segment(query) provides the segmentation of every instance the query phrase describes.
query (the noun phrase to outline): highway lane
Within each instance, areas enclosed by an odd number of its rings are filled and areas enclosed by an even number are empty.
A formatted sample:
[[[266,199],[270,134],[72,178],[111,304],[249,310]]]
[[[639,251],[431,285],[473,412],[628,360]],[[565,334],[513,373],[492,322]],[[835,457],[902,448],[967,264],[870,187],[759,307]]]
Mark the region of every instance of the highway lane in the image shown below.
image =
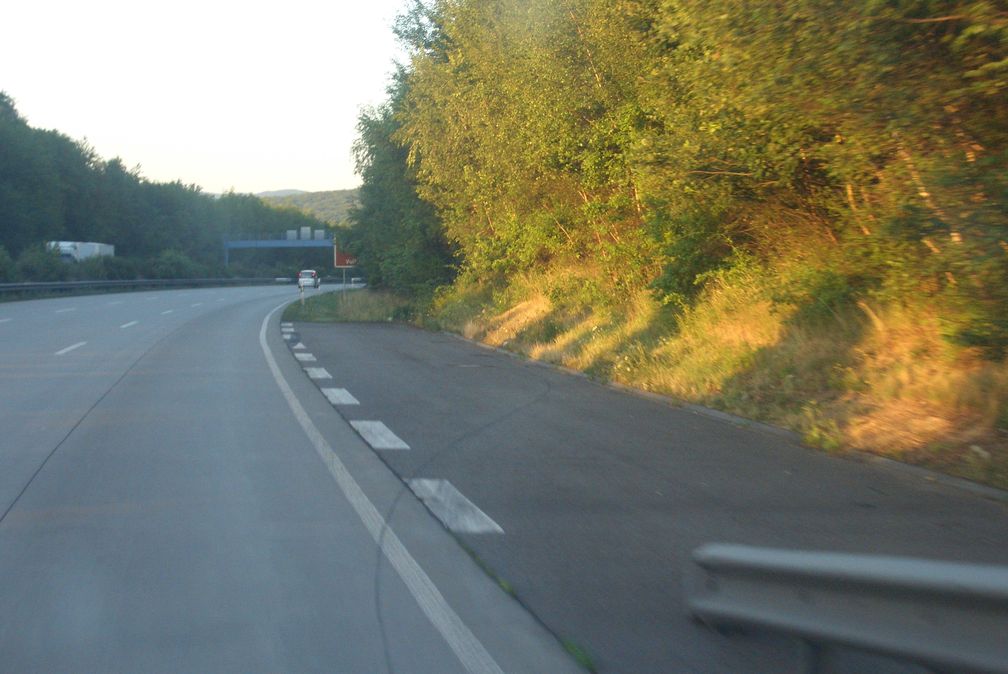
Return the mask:
[[[734,425],[472,345],[455,338],[395,325],[331,325],[296,323],[293,341],[332,377],[316,384],[345,391],[357,403],[336,405],[348,420],[379,422],[407,449],[375,449],[408,485],[417,479],[446,481],[501,529],[457,533],[549,627],[587,649],[601,672],[801,672],[801,649],[792,641],[755,634],[724,637],[690,622],[684,600],[692,579],[690,553],[704,542],[719,541],[778,547],[912,555],[936,559],[1008,564],[1008,506],[897,469],[854,462],[805,449],[779,436]],[[844,654],[836,671],[883,671],[887,663]]]
[[[0,526],[0,668],[9,671],[341,671],[352,672],[577,671],[553,636],[493,584],[418,502],[403,502],[400,483],[318,393],[282,344],[275,307],[293,295],[291,287],[216,289],[73,298],[0,305],[0,371],[0,497],[6,510]],[[379,518],[362,521],[368,504],[379,513],[392,512],[386,529]],[[59,356],[56,352],[79,342],[87,343]]]

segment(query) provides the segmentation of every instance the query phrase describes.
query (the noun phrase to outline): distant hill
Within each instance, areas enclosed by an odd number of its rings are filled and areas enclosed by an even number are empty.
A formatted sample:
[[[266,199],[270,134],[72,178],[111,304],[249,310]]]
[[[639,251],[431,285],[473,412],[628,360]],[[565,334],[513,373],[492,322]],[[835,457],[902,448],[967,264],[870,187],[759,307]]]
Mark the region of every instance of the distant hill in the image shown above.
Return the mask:
[[[333,225],[340,225],[345,223],[350,208],[356,201],[358,190],[354,189],[312,192],[305,192],[294,190],[284,190],[261,193],[257,195],[273,204],[295,208]]]
[[[263,198],[270,198],[291,196],[292,195],[307,194],[308,192],[302,190],[288,189],[283,190],[277,190],[258,193],[256,196]]]

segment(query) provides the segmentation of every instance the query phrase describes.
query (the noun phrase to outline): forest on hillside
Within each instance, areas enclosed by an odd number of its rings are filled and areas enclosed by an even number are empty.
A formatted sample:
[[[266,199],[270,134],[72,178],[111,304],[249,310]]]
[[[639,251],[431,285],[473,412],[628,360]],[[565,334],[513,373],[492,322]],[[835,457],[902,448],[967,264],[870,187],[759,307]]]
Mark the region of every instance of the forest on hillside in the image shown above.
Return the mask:
[[[138,170],[126,168],[119,159],[103,160],[86,144],[54,131],[33,128],[20,116],[10,95],[0,94],[0,281],[158,277],[180,278],[232,274],[255,275],[296,268],[298,263],[268,253],[234,255],[234,265],[224,270],[222,241],[227,234],[276,234],[303,226],[325,228],[325,223],[298,210],[272,207],[252,195],[230,193],[217,197],[203,193],[198,187],[179,183],[155,183],[144,178]],[[56,240],[95,241],[115,245],[115,257],[92,260],[76,265],[63,264],[44,248],[44,242]]]
[[[277,196],[263,196],[264,200],[282,207],[297,209],[335,227],[345,225],[350,211],[354,206],[357,194],[357,189],[343,189],[326,191],[306,192]]]
[[[907,419],[939,418],[946,435],[921,431],[907,446],[951,436],[967,427],[1008,429],[1008,377],[1003,366],[1008,343],[1008,4],[1002,0],[559,0],[423,0],[400,17],[395,30],[411,56],[390,85],[388,102],[360,115],[356,156],[363,183],[350,237],[371,282],[424,298],[422,310],[485,338],[524,344],[527,351],[628,383],[798,426],[807,434],[851,440],[854,428],[886,399],[907,406],[886,423],[897,428]]]

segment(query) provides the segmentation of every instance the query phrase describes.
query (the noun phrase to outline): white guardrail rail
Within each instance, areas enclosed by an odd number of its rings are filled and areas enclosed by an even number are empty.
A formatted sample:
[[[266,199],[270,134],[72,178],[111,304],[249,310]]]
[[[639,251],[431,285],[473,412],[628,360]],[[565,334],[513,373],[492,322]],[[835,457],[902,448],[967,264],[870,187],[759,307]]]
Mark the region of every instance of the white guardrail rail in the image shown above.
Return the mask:
[[[758,627],[799,637],[813,647],[808,663],[810,672],[820,668],[823,649],[833,646],[844,646],[897,658],[941,672],[1008,673],[1008,567],[933,561],[902,557],[783,550],[728,544],[706,544],[695,551],[693,557],[703,574],[698,587],[688,603],[695,618],[713,627]]]
[[[286,283],[293,284],[294,278],[281,277],[283,278],[237,278],[199,279],[156,279],[44,282],[0,283],[0,295],[27,295],[52,293],[147,289],[183,287],[199,287],[276,284]]]

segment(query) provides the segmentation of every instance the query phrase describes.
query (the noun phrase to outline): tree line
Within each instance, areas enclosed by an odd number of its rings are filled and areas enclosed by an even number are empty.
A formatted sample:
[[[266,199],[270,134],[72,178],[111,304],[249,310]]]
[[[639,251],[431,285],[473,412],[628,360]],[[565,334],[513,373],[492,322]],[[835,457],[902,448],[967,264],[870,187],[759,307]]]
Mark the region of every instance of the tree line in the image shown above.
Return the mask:
[[[326,228],[325,223],[298,210],[271,207],[253,195],[230,193],[218,197],[204,193],[195,185],[150,182],[136,169],[127,169],[119,159],[104,160],[84,142],[76,141],[57,131],[32,128],[19,114],[11,97],[0,91],[0,281],[162,277],[220,276],[225,273],[255,275],[288,269],[297,263],[269,253],[238,255],[228,271],[223,270],[223,239],[230,234],[274,235],[303,226]],[[74,265],[61,264],[55,255],[45,250],[44,242],[55,240],[94,241],[114,244],[117,255]]]
[[[940,305],[947,339],[1001,357],[1008,344],[1008,4],[1001,0],[794,0],[787,2],[724,0],[418,0],[395,27],[410,56],[390,85],[387,103],[360,115],[356,156],[363,183],[350,238],[372,280],[406,291],[428,288],[453,281],[496,284],[533,267],[590,270],[577,281],[595,302],[616,302],[633,289],[648,288],[667,306],[688,306],[711,281],[737,268],[756,266],[779,274],[779,297],[827,313],[869,298],[884,302],[923,301]]]

